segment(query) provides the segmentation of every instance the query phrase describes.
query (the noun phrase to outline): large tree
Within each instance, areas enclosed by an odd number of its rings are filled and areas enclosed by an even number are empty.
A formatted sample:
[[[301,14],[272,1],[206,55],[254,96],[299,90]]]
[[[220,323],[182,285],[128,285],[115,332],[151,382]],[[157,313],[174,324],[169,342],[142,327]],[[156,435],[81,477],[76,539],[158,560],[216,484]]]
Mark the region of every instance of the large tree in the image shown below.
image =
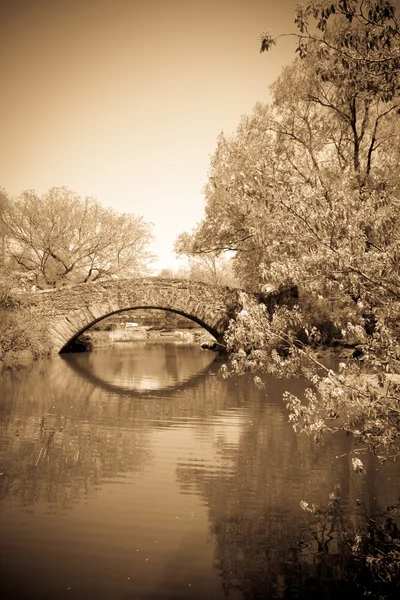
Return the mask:
[[[40,196],[34,191],[25,191],[17,198],[10,200],[3,215],[3,221],[10,239],[10,254],[17,265],[24,271],[34,273],[38,288],[51,287],[69,282],[84,282],[93,281],[102,277],[128,276],[146,273],[152,257],[147,248],[152,239],[151,224],[144,222],[142,218],[131,214],[120,214],[111,209],[103,207],[97,200],[88,197],[82,198],[65,187],[54,188]]]
[[[278,310],[271,323],[263,307],[247,305],[226,337],[235,372],[268,370],[278,375],[305,374],[321,394],[309,391],[307,407],[296,398],[288,397],[296,424],[319,437],[324,430],[340,428],[352,431],[360,443],[382,454],[399,451],[400,389],[386,374],[400,371],[399,323],[400,305],[400,192],[398,166],[400,155],[400,48],[398,22],[392,4],[385,0],[311,2],[297,9],[297,17],[300,58],[284,70],[272,89],[272,106],[258,104],[250,117],[243,118],[234,136],[221,136],[211,164],[209,182],[205,189],[206,217],[191,235],[191,254],[231,250],[235,252],[236,271],[248,287],[297,283],[304,298],[311,299],[312,313],[334,309],[335,324],[345,340],[360,343],[364,367],[377,378],[360,378],[356,367],[344,367],[339,375],[324,369],[308,346],[301,343],[297,334],[302,329],[302,341],[313,343],[320,335],[313,327],[311,312]],[[274,37],[263,34],[262,51],[271,46]],[[316,28],[307,23],[314,17]]]

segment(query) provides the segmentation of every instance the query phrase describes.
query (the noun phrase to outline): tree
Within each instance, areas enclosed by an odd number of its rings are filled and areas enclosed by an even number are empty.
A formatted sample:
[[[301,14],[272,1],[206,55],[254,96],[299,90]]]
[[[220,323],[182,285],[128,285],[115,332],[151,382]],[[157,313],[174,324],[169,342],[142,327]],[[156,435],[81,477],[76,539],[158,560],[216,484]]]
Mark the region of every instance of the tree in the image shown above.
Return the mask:
[[[320,438],[324,431],[342,429],[352,432],[361,445],[383,456],[399,454],[400,385],[389,374],[400,373],[400,189],[397,165],[400,157],[399,128],[400,84],[398,23],[391,3],[384,1],[312,1],[297,10],[300,58],[286,68],[272,88],[272,106],[257,104],[251,116],[243,118],[234,136],[221,136],[212,161],[206,190],[206,217],[190,237],[192,253],[235,251],[235,268],[249,287],[252,280],[262,287],[298,283],[303,298],[310,299],[312,311],[278,309],[271,321],[265,307],[243,300],[243,310],[232,324],[226,339],[234,373],[269,371],[279,376],[305,375],[312,384],[304,404],[292,396],[286,396],[294,425]],[[335,327],[345,341],[359,345],[363,360],[336,373],[322,366],[312,349],[322,335],[316,328],[311,314],[326,309],[334,312]],[[306,23],[312,14],[317,20],[316,34]],[[264,36],[262,50],[270,48],[273,38]]]
[[[186,278],[196,281],[200,281],[214,285],[220,285],[237,286],[237,281],[233,273],[231,259],[225,256],[221,256],[219,252],[209,252],[196,254],[192,252],[192,245],[193,243],[192,236],[186,233],[182,233],[177,238],[174,246],[177,256],[189,256],[188,268],[180,269],[178,273],[180,277]]]
[[[158,275],[160,278],[173,279],[174,277],[174,273],[172,269],[168,268],[165,268],[161,270]]]
[[[281,212],[294,214],[295,207],[282,200],[295,195],[297,201],[300,189],[304,198],[323,194],[322,203],[329,206],[331,192],[336,193],[337,182],[345,177],[361,190],[380,169],[379,181],[386,181],[389,172],[392,185],[398,185],[397,164],[399,145],[399,80],[397,67],[400,57],[397,20],[389,2],[361,3],[360,12],[356,10],[357,2],[324,2],[318,1],[297,9],[297,21],[302,32],[298,37],[301,60],[286,68],[272,88],[273,103],[271,107],[257,105],[251,117],[243,119],[233,140],[221,135],[211,165],[209,183],[205,190],[206,202],[206,219],[193,235],[192,254],[230,250],[236,251],[236,270],[245,284],[259,280],[259,274],[252,268],[255,256],[259,265],[265,263],[260,247],[269,248],[269,240],[265,241],[265,222],[259,224],[259,216],[271,210],[271,201],[264,207],[268,196],[282,194]],[[324,33],[320,36],[310,35],[307,20],[313,13],[318,20],[317,27]],[[264,34],[261,50],[268,49],[275,39]],[[371,17],[364,16],[363,8],[368,4]],[[325,217],[325,206],[315,213]],[[389,74],[382,83],[384,65]],[[309,213],[307,200],[307,210],[298,216],[302,219]]]
[[[268,223],[261,218],[266,213],[265,192],[265,183],[272,174],[272,164],[265,161],[265,156],[272,155],[272,137],[265,129],[265,122],[259,130],[256,123],[264,118],[264,108],[260,103],[255,110],[254,117],[244,117],[238,127],[237,135],[229,138],[222,134],[219,136],[217,148],[211,160],[208,183],[204,189],[206,202],[204,219],[191,234],[184,233],[179,236],[176,243],[176,250],[191,257],[219,257],[226,253],[233,254],[232,262],[234,272],[242,286],[252,289],[260,283],[259,266],[262,262],[263,250],[263,229]],[[249,181],[253,188],[249,188]]]
[[[352,160],[354,170],[362,184],[370,172],[372,156],[382,142],[377,141],[378,134],[385,126],[385,120],[390,114],[399,110],[400,104],[400,31],[394,7],[389,0],[337,0],[333,2],[311,0],[306,6],[299,4],[297,8],[295,21],[299,29],[297,51],[304,62],[313,64],[314,75],[301,92],[309,102],[321,105],[334,119],[339,130],[335,140],[335,146],[343,161]],[[262,36],[261,52],[266,51],[275,40],[268,33]],[[315,21],[317,35],[309,25],[311,15]]]
[[[3,188],[0,188],[0,267],[4,267],[6,260],[6,228],[4,222],[4,217],[9,204],[9,200],[8,196]]]
[[[41,196],[33,191],[25,191],[17,198],[10,202],[3,216],[3,221],[11,240],[10,253],[17,265],[24,271],[34,273],[38,288],[52,287],[70,282],[85,282],[97,280],[102,277],[130,276],[146,273],[152,256],[147,249],[152,239],[151,224],[144,222],[142,218],[131,214],[119,214],[111,209],[102,207],[99,202],[92,198],[82,198],[65,187],[52,188]]]
[[[200,281],[214,285],[224,285],[232,287],[238,287],[238,282],[234,275],[230,258],[209,253],[208,254],[191,257],[189,257],[189,275],[191,280]]]

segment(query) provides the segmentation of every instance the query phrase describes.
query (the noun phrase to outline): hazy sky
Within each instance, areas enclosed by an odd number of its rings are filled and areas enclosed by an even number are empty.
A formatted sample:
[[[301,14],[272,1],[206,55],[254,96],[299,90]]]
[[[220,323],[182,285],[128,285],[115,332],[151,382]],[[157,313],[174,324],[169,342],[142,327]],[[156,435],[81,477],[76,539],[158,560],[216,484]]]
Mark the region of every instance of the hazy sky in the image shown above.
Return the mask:
[[[242,114],[250,112],[256,101],[268,101],[268,88],[280,71],[294,56],[294,41],[284,40],[268,54],[259,54],[259,36],[264,29],[271,29],[277,33],[294,29],[294,0],[0,0],[0,185],[13,196],[28,188],[42,192],[53,186],[65,185],[81,195],[95,196],[104,204],[120,211],[137,213],[153,223],[157,240],[153,249],[159,255],[158,268],[174,266],[173,242],[179,232],[191,229],[203,216],[204,203],[201,190],[206,182],[209,163],[220,131],[230,132],[236,127]]]

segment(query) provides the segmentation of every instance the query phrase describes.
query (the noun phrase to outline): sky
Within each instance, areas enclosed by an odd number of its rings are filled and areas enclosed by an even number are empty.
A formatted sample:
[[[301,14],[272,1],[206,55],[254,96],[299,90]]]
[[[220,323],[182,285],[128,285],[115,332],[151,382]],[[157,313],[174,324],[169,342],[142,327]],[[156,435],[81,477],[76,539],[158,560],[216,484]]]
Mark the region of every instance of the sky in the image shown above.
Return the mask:
[[[0,185],[12,196],[18,196],[22,190],[33,189],[41,193],[54,186],[66,186],[80,195],[96,197],[104,206],[139,215],[154,224],[155,243],[151,249],[158,257],[154,270],[179,267],[172,248],[178,233],[191,230],[204,214],[203,188],[206,182],[209,165],[220,132],[233,133],[242,114],[250,114],[256,101],[269,101],[269,86],[294,57],[295,41],[285,38],[270,52],[260,54],[260,33],[269,28],[276,34],[293,30],[295,0],[0,0]]]

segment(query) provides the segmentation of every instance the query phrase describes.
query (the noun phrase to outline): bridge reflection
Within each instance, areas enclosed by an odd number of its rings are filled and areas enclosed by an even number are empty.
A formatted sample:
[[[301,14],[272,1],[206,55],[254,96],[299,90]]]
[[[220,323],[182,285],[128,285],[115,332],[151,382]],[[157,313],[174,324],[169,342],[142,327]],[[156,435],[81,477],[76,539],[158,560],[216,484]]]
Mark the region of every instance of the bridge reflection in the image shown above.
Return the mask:
[[[165,396],[178,390],[196,386],[199,381],[210,369],[215,362],[214,371],[218,369],[217,355],[209,351],[199,352],[197,347],[190,344],[146,342],[137,342],[117,343],[110,348],[97,349],[95,354],[89,353],[65,354],[61,355],[66,364],[79,375],[94,385],[109,393],[133,396]]]
[[[129,473],[130,477],[142,472],[153,459],[152,438],[155,431],[185,427],[185,418],[192,428],[208,421],[226,406],[232,384],[227,385],[216,375],[219,369],[213,353],[200,351],[195,347],[198,361],[188,359],[191,368],[185,368],[185,377],[174,382],[169,376],[160,374],[158,389],[145,390],[132,387],[122,385],[130,369],[134,368],[125,357],[118,368],[107,367],[107,353],[98,352],[75,355],[71,354],[35,363],[29,370],[0,373],[2,401],[0,408],[0,432],[3,442],[0,448],[0,456],[2,475],[0,479],[0,500],[16,498],[26,506],[44,501],[52,504],[55,512],[72,507],[84,497],[95,495],[101,481]],[[188,347],[177,347],[176,358],[168,360],[168,368],[174,372],[181,361],[179,355],[191,355]],[[140,381],[138,375],[144,372],[144,365],[136,366],[136,382]],[[120,384],[107,380],[113,373]],[[160,353],[161,349],[155,349],[153,359]],[[151,349],[147,348],[146,354],[150,359]]]

